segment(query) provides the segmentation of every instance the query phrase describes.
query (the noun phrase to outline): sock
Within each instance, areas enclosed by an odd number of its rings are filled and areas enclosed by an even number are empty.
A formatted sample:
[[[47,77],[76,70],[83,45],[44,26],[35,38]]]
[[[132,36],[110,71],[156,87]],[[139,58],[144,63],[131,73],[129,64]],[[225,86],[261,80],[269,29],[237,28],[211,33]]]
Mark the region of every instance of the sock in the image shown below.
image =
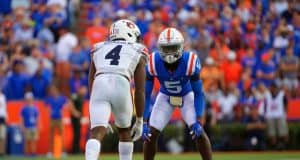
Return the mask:
[[[132,160],[133,148],[133,142],[121,142],[120,140],[119,145],[119,159],[122,160]]]
[[[86,144],[85,153],[85,160],[98,160],[98,157],[100,152],[101,144],[98,140],[94,139],[89,139]]]

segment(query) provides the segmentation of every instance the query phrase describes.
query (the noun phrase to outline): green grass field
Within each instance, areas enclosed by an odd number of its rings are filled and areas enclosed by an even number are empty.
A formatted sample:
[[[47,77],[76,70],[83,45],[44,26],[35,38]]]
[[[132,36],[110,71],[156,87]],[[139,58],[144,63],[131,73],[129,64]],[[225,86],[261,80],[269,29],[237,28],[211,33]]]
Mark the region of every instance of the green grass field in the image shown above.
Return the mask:
[[[219,153],[214,153],[213,160],[300,160],[300,151],[296,152],[229,152],[223,153],[217,152]],[[161,153],[157,155],[156,160],[200,160],[200,158],[198,154],[190,153],[177,155],[165,154],[161,154]],[[1,160],[45,160],[48,158],[44,157],[30,158],[16,157],[0,157]],[[117,154],[104,154],[101,156],[101,160],[118,160],[118,158]],[[62,160],[84,160],[84,159],[83,155],[80,155],[76,156],[69,156],[66,158],[62,158]],[[142,156],[141,154],[138,154],[134,155],[134,160],[142,160]]]

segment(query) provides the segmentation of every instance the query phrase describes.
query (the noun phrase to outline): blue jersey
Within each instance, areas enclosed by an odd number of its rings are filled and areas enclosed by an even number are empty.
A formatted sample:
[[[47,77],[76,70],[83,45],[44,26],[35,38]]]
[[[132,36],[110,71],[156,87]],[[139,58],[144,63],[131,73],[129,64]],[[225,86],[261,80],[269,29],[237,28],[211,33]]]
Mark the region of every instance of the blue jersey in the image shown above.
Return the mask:
[[[51,111],[51,119],[55,120],[63,118],[62,117],[62,111],[64,106],[67,101],[66,97],[62,96],[55,97],[51,96],[50,96],[46,98],[45,103],[50,107]]]
[[[174,96],[183,96],[192,91],[192,87],[190,81],[191,77],[195,76],[199,76],[200,70],[201,68],[200,61],[197,57],[197,55],[191,52],[184,52],[182,56],[179,60],[178,65],[175,71],[171,72],[170,73],[163,63],[165,63],[160,57],[159,53],[155,52],[150,55],[148,64],[146,68],[146,72],[148,80],[149,79],[151,79],[156,76],[160,83],[160,92],[161,92],[167,95]]]
[[[21,115],[23,120],[23,124],[25,128],[36,128],[38,119],[38,116],[39,114],[37,109],[36,106],[26,106],[28,105],[24,106],[21,112]]]

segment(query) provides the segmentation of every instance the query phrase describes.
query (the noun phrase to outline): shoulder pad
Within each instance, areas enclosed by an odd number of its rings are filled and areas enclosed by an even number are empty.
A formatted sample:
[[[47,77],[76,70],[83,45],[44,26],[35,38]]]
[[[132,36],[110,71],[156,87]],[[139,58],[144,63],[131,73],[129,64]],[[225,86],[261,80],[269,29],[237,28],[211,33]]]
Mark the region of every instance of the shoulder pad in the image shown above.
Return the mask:
[[[104,43],[105,45],[105,41],[103,42],[99,42],[94,44],[90,52],[91,54],[95,52],[96,50],[100,49],[103,45]]]
[[[133,46],[135,50],[137,50],[138,53],[141,53],[147,57],[149,56],[149,52],[147,48],[147,47],[140,43],[134,43]]]

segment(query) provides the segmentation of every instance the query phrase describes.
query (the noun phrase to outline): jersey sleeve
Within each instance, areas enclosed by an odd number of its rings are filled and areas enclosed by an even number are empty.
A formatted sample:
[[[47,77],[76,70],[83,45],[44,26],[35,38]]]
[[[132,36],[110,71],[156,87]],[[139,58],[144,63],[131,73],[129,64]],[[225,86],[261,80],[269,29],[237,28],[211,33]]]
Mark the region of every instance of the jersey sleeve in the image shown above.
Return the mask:
[[[192,52],[190,52],[189,55],[188,61],[186,69],[186,76],[196,76],[196,75],[198,76],[200,72],[201,68],[201,65],[200,60],[196,54]]]
[[[93,54],[94,53],[102,47],[105,42],[101,42],[94,44],[90,52],[90,54]]]
[[[134,45],[133,45],[135,49],[136,49],[139,54],[141,54],[141,57],[145,58],[148,62],[149,58],[149,51],[147,47],[139,43],[134,43]]]
[[[147,63],[146,70],[147,74],[149,74],[149,76],[157,76],[157,74],[155,62],[155,52],[153,52],[153,53],[149,55],[149,59]]]

